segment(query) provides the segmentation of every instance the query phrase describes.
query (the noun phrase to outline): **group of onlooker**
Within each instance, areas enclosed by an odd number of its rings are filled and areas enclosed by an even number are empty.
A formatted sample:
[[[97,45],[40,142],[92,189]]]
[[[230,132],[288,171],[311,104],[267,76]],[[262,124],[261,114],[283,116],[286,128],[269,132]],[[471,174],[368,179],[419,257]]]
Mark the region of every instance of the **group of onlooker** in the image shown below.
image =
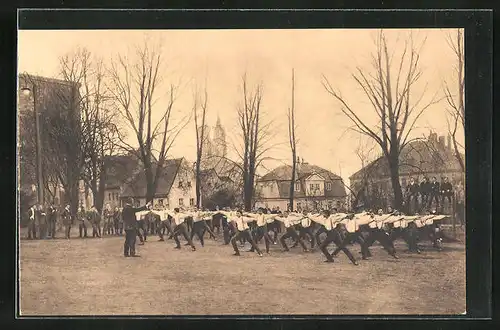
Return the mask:
[[[28,239],[33,239],[56,238],[56,233],[60,227],[64,227],[64,237],[68,239],[71,237],[71,227],[78,224],[79,232],[79,237],[84,238],[88,237],[88,229],[92,228],[92,237],[101,237],[104,235],[123,235],[123,222],[121,216],[121,209],[117,207],[113,209],[107,204],[101,213],[93,206],[87,210],[81,205],[77,210],[75,215],[68,204],[62,210],[53,204],[47,207],[35,203],[28,211]]]

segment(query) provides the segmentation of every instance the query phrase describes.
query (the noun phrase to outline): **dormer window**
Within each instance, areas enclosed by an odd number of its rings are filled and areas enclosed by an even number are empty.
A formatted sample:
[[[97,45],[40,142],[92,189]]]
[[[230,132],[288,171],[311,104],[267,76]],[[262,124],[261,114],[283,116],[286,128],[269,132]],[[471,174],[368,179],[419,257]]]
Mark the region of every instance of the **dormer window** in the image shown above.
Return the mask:
[[[300,182],[296,182],[295,185],[295,192],[300,192]]]
[[[332,183],[330,182],[326,182],[326,189],[327,191],[331,191],[332,189]]]

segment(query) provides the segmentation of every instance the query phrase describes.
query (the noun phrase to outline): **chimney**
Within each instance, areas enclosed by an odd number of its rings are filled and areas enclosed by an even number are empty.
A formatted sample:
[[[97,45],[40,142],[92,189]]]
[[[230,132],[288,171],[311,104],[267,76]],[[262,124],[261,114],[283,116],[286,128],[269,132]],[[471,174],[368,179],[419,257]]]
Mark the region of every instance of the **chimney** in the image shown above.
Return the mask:
[[[439,145],[444,149],[446,148],[445,143],[445,136],[439,136]]]

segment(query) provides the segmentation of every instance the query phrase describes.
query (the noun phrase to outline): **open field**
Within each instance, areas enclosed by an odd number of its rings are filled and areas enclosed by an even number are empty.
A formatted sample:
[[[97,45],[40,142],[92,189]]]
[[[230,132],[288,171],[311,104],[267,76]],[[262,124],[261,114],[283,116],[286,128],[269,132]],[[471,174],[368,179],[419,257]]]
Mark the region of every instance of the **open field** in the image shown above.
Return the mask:
[[[206,240],[206,245],[203,249],[195,239],[197,251],[192,253],[187,246],[175,251],[173,241],[159,242],[152,236],[144,246],[136,246],[142,258],[123,258],[123,237],[107,237],[102,239],[88,239],[21,241],[20,258],[20,299],[21,315],[129,315],[146,314],[150,315],[237,314],[459,314],[465,311],[465,246],[459,243],[448,243],[440,253],[425,245],[421,255],[403,253],[407,246],[400,242],[395,247],[401,252],[399,260],[392,259],[380,246],[372,246],[373,260],[363,261],[356,267],[341,253],[333,264],[324,263],[321,252],[303,253],[299,247],[285,254],[276,245],[271,247],[271,254],[260,258],[254,253],[242,252],[242,257],[232,257],[232,247],[222,245],[221,241]],[[358,256],[359,246],[355,245],[350,248]]]

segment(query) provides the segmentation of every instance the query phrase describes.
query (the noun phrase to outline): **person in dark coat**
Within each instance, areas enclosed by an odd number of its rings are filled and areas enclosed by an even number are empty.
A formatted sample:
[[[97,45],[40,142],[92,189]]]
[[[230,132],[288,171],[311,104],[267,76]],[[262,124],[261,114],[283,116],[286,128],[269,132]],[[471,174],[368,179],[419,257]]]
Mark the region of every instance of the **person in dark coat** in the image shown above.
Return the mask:
[[[437,181],[436,177],[433,177],[430,186],[430,198],[428,207],[431,208],[432,206],[432,202],[435,201],[436,203],[436,207],[439,207],[440,203],[439,202],[440,189],[440,185]]]
[[[47,220],[48,224],[48,236],[49,236],[53,239],[55,238],[56,226],[56,217],[57,213],[56,212],[56,208],[54,204],[53,204],[49,207],[48,212]]]
[[[137,231],[137,226],[136,213],[142,211],[149,209],[151,206],[151,201],[144,206],[137,208],[133,208],[131,199],[127,199],[126,204],[122,211],[122,215],[125,231],[124,254],[125,257],[139,257],[136,255],[135,246]]]
[[[440,191],[442,198],[442,204],[443,206],[445,202],[445,198],[448,199],[448,205],[451,206],[452,204],[453,188],[451,182],[449,182],[447,177],[445,177],[442,182],[440,188],[441,189]]]
[[[407,187],[406,192],[407,190],[407,200],[409,209],[411,213],[414,213],[417,209],[418,211],[418,194],[420,189],[419,185],[415,182],[414,178],[410,178],[410,183]]]
[[[92,227],[92,237],[96,237],[100,238],[101,236],[101,228],[100,226],[101,216],[97,210],[93,205],[90,210],[87,213],[87,218],[90,223],[91,223]]]
[[[427,176],[425,176],[423,181],[421,182],[420,187],[420,191],[422,208],[427,206],[429,201],[429,197],[431,192],[431,189],[430,182]]]
[[[68,206],[67,204],[61,215],[65,229],[65,237],[66,239],[70,239],[70,235],[72,222],[72,217],[69,204]]]

